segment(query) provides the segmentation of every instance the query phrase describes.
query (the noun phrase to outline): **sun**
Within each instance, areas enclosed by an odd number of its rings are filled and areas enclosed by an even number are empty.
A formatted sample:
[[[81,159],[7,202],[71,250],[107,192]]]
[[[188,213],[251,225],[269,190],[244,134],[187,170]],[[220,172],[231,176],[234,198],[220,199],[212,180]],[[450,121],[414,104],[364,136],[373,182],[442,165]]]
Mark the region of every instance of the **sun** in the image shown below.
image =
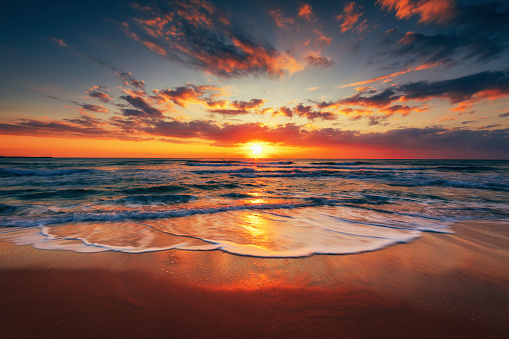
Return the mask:
[[[250,148],[251,153],[255,155],[258,155],[262,153],[263,151],[263,150],[262,146],[261,146],[257,144],[253,144]]]

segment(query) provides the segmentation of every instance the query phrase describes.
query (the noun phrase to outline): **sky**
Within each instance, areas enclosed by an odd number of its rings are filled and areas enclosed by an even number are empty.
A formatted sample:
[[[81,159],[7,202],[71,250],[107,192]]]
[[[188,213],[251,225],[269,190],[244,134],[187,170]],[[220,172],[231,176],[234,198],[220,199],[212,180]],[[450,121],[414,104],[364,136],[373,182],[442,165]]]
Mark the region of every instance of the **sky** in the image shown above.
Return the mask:
[[[274,158],[385,159],[400,158],[509,159],[509,1],[411,0],[345,1],[231,1],[227,0],[129,1],[21,1],[4,4],[0,19],[0,156],[225,158],[251,157],[249,150],[255,143],[263,147],[262,157]]]

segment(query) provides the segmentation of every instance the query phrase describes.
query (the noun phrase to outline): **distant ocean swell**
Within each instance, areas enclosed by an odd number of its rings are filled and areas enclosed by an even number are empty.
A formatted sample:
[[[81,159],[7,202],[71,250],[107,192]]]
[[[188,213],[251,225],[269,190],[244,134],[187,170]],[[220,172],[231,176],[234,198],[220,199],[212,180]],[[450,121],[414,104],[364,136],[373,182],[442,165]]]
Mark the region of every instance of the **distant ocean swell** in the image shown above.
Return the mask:
[[[448,232],[451,223],[467,219],[509,220],[509,161],[419,161],[371,160],[367,161],[319,160],[248,160],[202,159],[198,160],[130,159],[0,159],[0,239],[20,244],[30,244],[37,248],[91,252],[110,250],[136,253],[166,249],[205,250],[219,249],[234,254],[269,257],[297,257],[318,253],[343,254],[370,251],[417,238],[425,231]]]

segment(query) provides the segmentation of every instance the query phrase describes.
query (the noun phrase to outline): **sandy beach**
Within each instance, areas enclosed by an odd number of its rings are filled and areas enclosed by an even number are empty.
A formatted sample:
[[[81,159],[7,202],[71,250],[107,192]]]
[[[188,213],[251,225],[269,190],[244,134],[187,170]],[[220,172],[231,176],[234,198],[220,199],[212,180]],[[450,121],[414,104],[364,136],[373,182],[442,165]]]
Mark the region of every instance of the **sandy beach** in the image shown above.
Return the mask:
[[[272,259],[237,256],[217,251],[185,251],[175,250],[135,254],[113,252],[83,253],[38,250],[28,246],[18,246],[5,242],[0,243],[0,300],[2,336],[7,338],[104,337],[173,337],[295,337],[302,338],[321,337],[338,338],[405,337],[505,338],[509,336],[509,268],[509,227],[507,223],[468,222],[454,225],[455,234],[424,233],[423,237],[408,244],[398,244],[382,250],[354,255],[316,255],[304,258]]]

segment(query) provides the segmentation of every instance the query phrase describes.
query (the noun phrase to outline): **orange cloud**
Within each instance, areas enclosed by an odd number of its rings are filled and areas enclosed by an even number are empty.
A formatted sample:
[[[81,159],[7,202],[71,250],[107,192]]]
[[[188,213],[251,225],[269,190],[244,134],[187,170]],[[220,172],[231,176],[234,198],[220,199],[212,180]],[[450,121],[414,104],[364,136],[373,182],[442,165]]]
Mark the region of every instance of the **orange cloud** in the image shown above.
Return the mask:
[[[392,78],[401,75],[414,71],[422,70],[437,67],[443,64],[438,62],[436,63],[424,63],[419,65],[415,67],[408,68],[401,71],[367,80],[348,84],[346,85],[340,86],[344,88],[347,87],[360,86],[378,81],[385,80],[393,81],[392,80]],[[387,82],[389,81],[384,81]]]
[[[442,23],[447,21],[456,15],[456,8],[454,0],[377,0],[377,2],[382,8],[390,11],[395,10],[396,12],[396,16],[400,19],[407,19],[414,15],[420,16],[419,22],[427,23],[434,22]]]
[[[312,10],[311,6],[307,4],[301,4],[303,5],[299,6],[298,16],[304,18],[306,21],[311,22],[315,21],[316,19],[316,17]]]
[[[305,64],[296,60],[292,55],[278,51],[261,39],[248,35],[242,30],[233,25],[222,11],[207,1],[192,0],[187,2],[174,1],[169,3],[169,14],[163,14],[150,10],[143,10],[144,18],[133,19],[137,26],[130,27],[127,23],[121,24],[121,29],[131,38],[141,42],[152,51],[191,68],[200,69],[208,73],[227,78],[254,75],[263,75],[275,78],[290,75],[303,69]],[[291,19],[283,18],[279,10],[270,12],[278,25],[285,25],[291,23]]]
[[[64,47],[68,47],[68,45],[62,40],[64,39],[59,39],[54,38],[50,39],[57,43],[61,46]]]
[[[276,9],[278,10],[273,10],[269,11],[269,15],[273,18],[276,23],[277,27],[287,27],[295,22],[293,18],[288,18],[283,16],[280,9]]]
[[[342,22],[340,25],[342,34],[353,28],[360,18],[362,14],[361,7],[354,2],[350,2],[345,5],[343,10],[343,14],[336,16],[336,20]]]
[[[156,53],[161,55],[165,55],[167,54],[164,48],[161,47],[154,43],[147,41],[143,41],[144,45],[148,47],[151,50]]]
[[[320,30],[316,29],[314,31],[319,37],[315,40],[314,44],[317,45],[321,46],[323,48],[329,46],[331,43],[332,38],[329,38],[324,35]]]

